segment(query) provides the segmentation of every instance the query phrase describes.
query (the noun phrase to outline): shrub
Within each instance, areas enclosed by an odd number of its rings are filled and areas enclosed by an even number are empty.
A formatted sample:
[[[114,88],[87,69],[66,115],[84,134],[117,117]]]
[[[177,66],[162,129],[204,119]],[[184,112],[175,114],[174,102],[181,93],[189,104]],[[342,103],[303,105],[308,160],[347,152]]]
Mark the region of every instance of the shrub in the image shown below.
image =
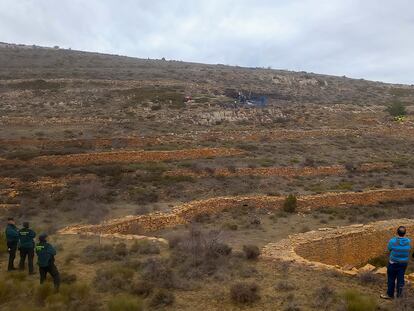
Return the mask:
[[[75,282],[76,282],[77,278],[78,277],[74,274],[70,274],[66,272],[61,272],[60,275],[61,283],[67,284],[71,284]]]
[[[356,169],[356,165],[355,167],[354,163],[350,162],[348,162],[344,164],[345,169],[349,172],[354,172]]]
[[[174,285],[174,276],[173,272],[167,264],[168,263],[159,259],[150,258],[142,264],[142,269],[141,273],[143,280],[147,281],[152,283],[158,287],[165,288],[172,288]]]
[[[127,289],[134,275],[134,270],[127,268],[121,267],[112,267],[104,268],[97,270],[96,275],[93,281],[96,289],[103,292],[108,291],[119,291]]]
[[[135,297],[128,295],[122,294],[124,295],[119,295],[111,299],[108,303],[108,307],[109,311],[138,311],[143,310],[141,301]]]
[[[249,304],[254,302],[260,299],[259,292],[259,287],[254,283],[239,282],[231,286],[230,291],[231,300],[235,303],[244,304]]]
[[[200,231],[193,228],[191,228],[188,235],[182,237],[175,242],[171,254],[171,262],[172,266],[176,267],[179,274],[186,278],[201,278],[208,275],[213,275],[219,269],[217,268],[225,266],[229,261],[225,258],[232,253],[231,247],[225,244],[220,242],[220,232],[212,230],[206,233]]]
[[[210,221],[210,215],[207,213],[202,213],[195,215],[195,217],[193,218],[193,222],[194,221],[198,223],[205,223]]]
[[[387,107],[386,111],[392,116],[394,117],[403,116],[407,114],[406,109],[406,107],[400,102],[395,102],[393,103]]]
[[[328,307],[335,301],[336,295],[335,291],[330,287],[326,285],[316,289],[316,290],[314,294],[314,306],[318,308],[318,310],[328,310]]]
[[[275,288],[280,291],[290,291],[295,289],[296,288],[294,284],[286,280],[281,280],[276,284]]]
[[[45,283],[43,284],[38,286],[35,291],[35,298],[37,302],[38,303],[42,305],[45,303],[46,299],[54,293],[54,290],[51,284],[49,283]]]
[[[179,246],[185,238],[184,235],[180,234],[171,234],[167,237],[169,248],[172,249],[173,249]]]
[[[155,242],[146,240],[141,240],[143,241],[137,241],[131,246],[130,251],[131,253],[146,254],[158,254],[160,253],[160,249],[158,245]]]
[[[150,295],[153,290],[153,284],[150,282],[139,280],[141,281],[137,281],[132,284],[131,293],[135,294],[136,295],[146,297]]]
[[[116,256],[122,258],[128,255],[128,251],[125,243],[119,243],[114,246],[114,252]]]
[[[359,279],[362,284],[379,284],[383,282],[383,279],[381,275],[375,274],[371,272],[364,272],[359,275]]]
[[[149,303],[150,306],[154,308],[162,307],[171,305],[174,303],[175,299],[173,293],[164,289],[158,289],[154,294]]]
[[[13,282],[1,280],[0,283],[0,303],[3,303],[8,301],[12,299],[15,295],[16,290]]]
[[[116,245],[89,245],[84,248],[82,252],[82,256],[81,258],[83,262],[88,264],[92,264],[103,261],[115,261],[122,260],[127,255],[127,251],[125,243],[121,243]]]
[[[285,200],[283,206],[283,211],[290,213],[292,213],[296,212],[297,204],[297,199],[295,195],[291,194],[289,194],[287,198]]]
[[[218,242],[214,242],[216,243],[213,243],[207,247],[207,257],[211,257],[215,258],[219,256],[227,256],[231,254],[232,250],[232,248],[226,244],[224,243]]]
[[[230,230],[234,231],[238,230],[238,225],[234,222],[225,222],[222,226],[222,228],[226,230]]]
[[[343,293],[343,297],[346,308],[347,311],[372,311],[376,310],[377,306],[377,304],[375,300],[371,297],[364,295],[363,295],[357,291],[353,290],[348,290]]]
[[[257,246],[253,245],[244,245],[243,248],[243,252],[246,259],[250,260],[254,260],[258,258],[260,254],[260,250]]]
[[[307,157],[303,163],[303,166],[308,167],[315,167],[316,165],[314,159],[310,158]]]

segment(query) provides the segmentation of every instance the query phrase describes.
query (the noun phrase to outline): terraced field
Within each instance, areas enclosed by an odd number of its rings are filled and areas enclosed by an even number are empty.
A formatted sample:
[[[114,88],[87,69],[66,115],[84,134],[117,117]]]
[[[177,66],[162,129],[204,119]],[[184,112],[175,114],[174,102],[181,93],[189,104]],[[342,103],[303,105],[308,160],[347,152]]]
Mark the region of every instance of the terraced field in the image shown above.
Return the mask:
[[[159,308],[167,310],[343,310],[343,292],[351,288],[373,297],[380,310],[395,310],[394,305],[374,298],[384,289],[383,274],[371,273],[367,278],[361,269],[367,261],[374,261],[396,226],[405,223],[411,231],[414,212],[414,162],[411,156],[414,152],[414,87],[320,75],[273,70],[148,60],[52,49],[6,48],[0,46],[0,126],[0,216],[5,223],[7,217],[14,216],[19,225],[28,220],[36,230],[48,232],[59,250],[56,260],[68,288],[75,292],[84,282],[89,294],[82,302],[84,307],[96,302],[90,310],[106,310],[106,302],[120,294],[140,300],[148,310],[157,309],[150,304],[160,293],[173,298],[170,304]],[[244,307],[234,303],[229,292],[240,283],[255,286],[261,298]],[[265,108],[240,105],[237,101],[238,92],[266,95],[269,100]],[[41,305],[33,302],[39,310],[65,309],[66,304],[53,295]],[[25,296],[12,300],[0,304],[4,310],[26,310]],[[408,109],[404,119],[395,119],[386,108],[397,101]],[[364,256],[358,259],[347,238],[355,238],[364,245]],[[0,270],[0,284],[15,284]],[[35,281],[29,278],[23,284],[38,291]],[[323,307],[314,304],[321,301],[321,292],[326,293]],[[372,248],[361,242],[365,237],[374,244]],[[1,263],[7,258],[0,246]]]

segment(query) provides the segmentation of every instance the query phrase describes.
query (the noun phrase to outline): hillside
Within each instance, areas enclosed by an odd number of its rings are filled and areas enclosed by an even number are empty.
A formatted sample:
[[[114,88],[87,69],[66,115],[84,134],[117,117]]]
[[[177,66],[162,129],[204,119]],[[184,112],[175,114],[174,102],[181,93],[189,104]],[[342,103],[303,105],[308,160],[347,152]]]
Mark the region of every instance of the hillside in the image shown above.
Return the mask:
[[[39,287],[37,276],[28,276],[23,272],[5,272],[6,245],[0,243],[0,309],[6,310],[138,310],[348,310],[354,299],[368,310],[396,310],[396,303],[380,301],[378,297],[384,286],[384,245],[399,222],[411,229],[414,210],[414,160],[414,87],[301,72],[143,59],[54,48],[0,44],[0,216],[4,224],[8,216],[14,216],[18,224],[28,220],[37,232],[47,232],[59,251],[55,261],[63,276],[61,294],[54,294],[50,283]],[[385,108],[398,102],[408,110],[404,117],[395,118]],[[414,272],[410,263],[408,273]]]

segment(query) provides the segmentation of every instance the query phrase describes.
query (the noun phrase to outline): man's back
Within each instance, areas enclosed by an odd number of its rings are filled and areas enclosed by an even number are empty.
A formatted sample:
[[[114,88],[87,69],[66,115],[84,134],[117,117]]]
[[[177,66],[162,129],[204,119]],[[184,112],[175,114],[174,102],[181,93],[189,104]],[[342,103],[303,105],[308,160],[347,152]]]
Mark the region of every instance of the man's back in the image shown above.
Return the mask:
[[[36,253],[38,257],[38,265],[41,267],[46,267],[53,263],[54,261],[54,256],[56,255],[56,251],[51,244],[50,244],[46,242],[41,242],[36,245]]]
[[[36,235],[34,231],[28,228],[22,228],[19,232],[20,243],[20,247],[25,248],[34,248],[34,239]]]
[[[390,258],[389,258],[391,263],[406,263],[409,261],[409,257],[411,248],[411,241],[409,238],[403,237],[394,237],[389,241],[388,245],[388,249],[390,252]]]

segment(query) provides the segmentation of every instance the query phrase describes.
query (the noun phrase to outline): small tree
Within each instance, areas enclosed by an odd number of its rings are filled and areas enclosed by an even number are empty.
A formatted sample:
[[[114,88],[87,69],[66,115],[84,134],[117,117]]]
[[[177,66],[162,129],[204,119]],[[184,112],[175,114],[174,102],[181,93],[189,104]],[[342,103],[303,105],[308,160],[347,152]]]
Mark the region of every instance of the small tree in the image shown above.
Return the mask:
[[[403,116],[407,114],[406,109],[406,107],[400,102],[394,102],[394,103],[387,107],[386,111],[392,116],[394,117]]]
[[[297,199],[295,195],[293,194],[289,194],[289,195],[285,200],[284,204],[283,205],[283,209],[284,211],[289,213],[293,213],[296,211],[297,205]]]

